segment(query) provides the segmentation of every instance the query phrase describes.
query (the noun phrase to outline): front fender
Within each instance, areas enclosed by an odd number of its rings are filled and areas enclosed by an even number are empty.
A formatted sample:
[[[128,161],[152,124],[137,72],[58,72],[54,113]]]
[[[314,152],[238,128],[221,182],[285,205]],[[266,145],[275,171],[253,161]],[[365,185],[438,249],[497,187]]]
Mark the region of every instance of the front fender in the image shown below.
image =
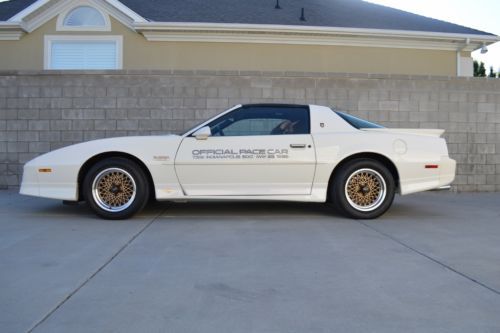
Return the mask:
[[[89,160],[98,155],[113,152],[131,155],[137,158],[148,168],[154,183],[157,197],[162,197],[163,191],[170,190],[178,184],[173,165],[176,151],[181,140],[180,136],[151,136],[115,138],[98,140],[77,144],[59,149],[40,156],[28,162],[24,167],[23,178],[20,191],[21,194],[73,201],[78,200],[78,175],[83,165]]]

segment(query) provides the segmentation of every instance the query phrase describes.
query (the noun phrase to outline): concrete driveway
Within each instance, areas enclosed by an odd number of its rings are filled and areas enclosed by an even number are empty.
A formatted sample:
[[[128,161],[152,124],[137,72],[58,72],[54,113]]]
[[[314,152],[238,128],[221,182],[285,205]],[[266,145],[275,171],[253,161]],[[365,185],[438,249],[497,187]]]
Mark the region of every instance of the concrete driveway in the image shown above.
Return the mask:
[[[383,218],[373,221],[353,221],[334,215],[322,205],[286,203],[226,203],[152,204],[139,216],[129,221],[106,221],[95,218],[85,205],[65,206],[56,201],[23,197],[9,191],[0,191],[0,332],[259,332],[500,332],[500,194],[471,194],[429,193],[397,198],[394,206]]]

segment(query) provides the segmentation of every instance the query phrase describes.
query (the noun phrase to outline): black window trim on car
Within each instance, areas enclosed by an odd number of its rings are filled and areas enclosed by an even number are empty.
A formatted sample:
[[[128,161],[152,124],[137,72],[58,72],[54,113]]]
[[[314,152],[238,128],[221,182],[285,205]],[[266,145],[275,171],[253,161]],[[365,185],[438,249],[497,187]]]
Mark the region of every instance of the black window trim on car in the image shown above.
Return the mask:
[[[370,121],[351,115],[347,113],[336,110],[332,108],[333,111],[341,118],[347,123],[353,127],[359,130],[361,129],[380,128],[384,128],[384,127],[380,125]],[[360,123],[364,124],[366,126],[360,126]]]
[[[234,112],[239,111],[242,109],[253,107],[281,108],[286,109],[292,108],[301,109],[305,109],[306,113],[306,116],[308,120],[308,125],[306,133],[301,133],[300,135],[311,135],[311,120],[310,109],[309,105],[291,104],[284,104],[262,103],[257,104],[244,104],[237,108],[227,113],[225,113],[216,118],[206,122],[203,126],[198,124],[186,137],[194,137],[194,133],[201,127],[210,126],[211,123],[217,120],[222,117],[226,117]],[[280,134],[283,135],[299,135],[297,134]],[[232,137],[231,135],[227,137]]]

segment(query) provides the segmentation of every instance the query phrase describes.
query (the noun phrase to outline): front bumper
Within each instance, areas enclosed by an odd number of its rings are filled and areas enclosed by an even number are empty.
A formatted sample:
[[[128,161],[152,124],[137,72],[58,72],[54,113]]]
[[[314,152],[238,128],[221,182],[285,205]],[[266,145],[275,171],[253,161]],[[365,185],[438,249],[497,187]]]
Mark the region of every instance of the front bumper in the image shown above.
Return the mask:
[[[48,163],[41,163],[36,159],[25,164],[23,171],[23,176],[20,188],[20,194],[48,198],[74,201],[78,199],[77,190],[77,182],[74,168],[64,165],[56,165],[50,164],[51,173],[40,173],[40,169],[48,168]]]

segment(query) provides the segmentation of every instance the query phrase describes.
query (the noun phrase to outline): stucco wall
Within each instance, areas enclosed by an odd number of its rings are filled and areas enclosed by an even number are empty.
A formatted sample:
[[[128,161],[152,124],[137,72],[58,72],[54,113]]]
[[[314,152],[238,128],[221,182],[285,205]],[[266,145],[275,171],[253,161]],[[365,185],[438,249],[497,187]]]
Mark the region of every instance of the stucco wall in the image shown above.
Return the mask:
[[[134,32],[112,18],[112,32],[56,32],[56,17],[30,34],[26,35],[19,41],[0,41],[0,70],[43,70],[44,46],[44,35],[120,35],[124,37],[123,62],[124,69],[164,69],[191,70],[195,69],[216,70],[302,71],[366,73],[437,75],[456,76],[456,53],[452,51],[424,50],[389,48],[302,45],[288,45],[228,43],[170,42],[149,42],[141,35]]]
[[[338,107],[359,116],[379,122],[390,127],[431,128],[445,128],[451,156],[458,161],[458,174],[453,189],[463,191],[500,191],[500,80],[488,79],[385,75],[336,74],[293,72],[197,71],[49,72],[14,72],[0,72],[0,187],[18,186],[23,163],[42,153],[74,143],[104,137],[157,134],[182,131],[235,104],[263,102],[308,103]]]

